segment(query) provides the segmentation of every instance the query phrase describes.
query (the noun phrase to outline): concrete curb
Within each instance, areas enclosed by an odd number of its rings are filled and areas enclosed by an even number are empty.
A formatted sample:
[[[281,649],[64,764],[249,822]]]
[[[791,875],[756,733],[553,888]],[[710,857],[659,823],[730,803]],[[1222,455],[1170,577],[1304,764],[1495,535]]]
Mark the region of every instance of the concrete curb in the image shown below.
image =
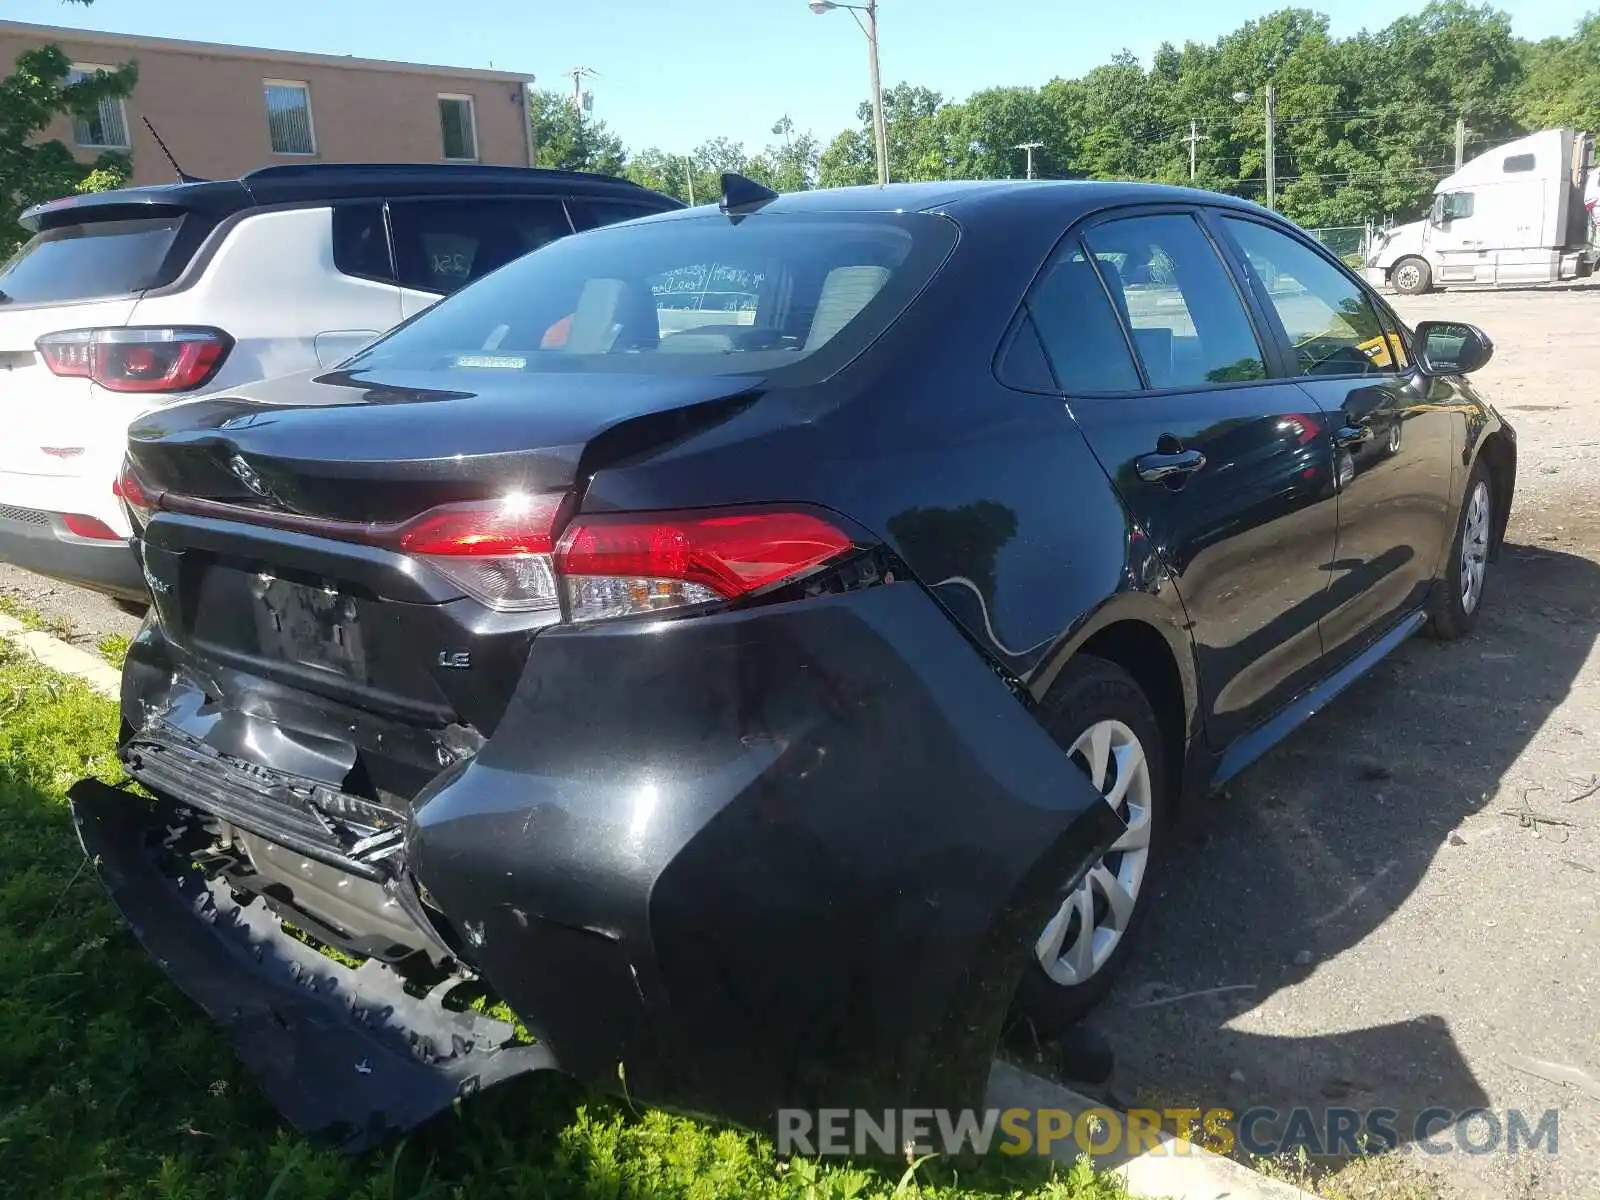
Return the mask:
[[[1183,1145],[1166,1133],[1161,1133],[1161,1148],[1130,1157],[1122,1150],[1095,1157],[1096,1167],[1120,1173],[1132,1196],[1178,1200],[1317,1200],[1310,1193],[1257,1174],[1235,1161],[1191,1145]],[[991,1108],[1058,1109],[1077,1115],[1090,1110],[1107,1111],[1107,1106],[1012,1065],[997,1061],[991,1069],[985,1103]],[[1054,1150],[1051,1157],[1068,1164],[1080,1154],[1076,1145],[1068,1144]]]
[[[27,652],[41,664],[61,673],[83,680],[95,691],[114,700],[120,696],[121,672],[97,655],[72,646],[42,631],[30,631],[21,621],[0,613],[0,636]]]

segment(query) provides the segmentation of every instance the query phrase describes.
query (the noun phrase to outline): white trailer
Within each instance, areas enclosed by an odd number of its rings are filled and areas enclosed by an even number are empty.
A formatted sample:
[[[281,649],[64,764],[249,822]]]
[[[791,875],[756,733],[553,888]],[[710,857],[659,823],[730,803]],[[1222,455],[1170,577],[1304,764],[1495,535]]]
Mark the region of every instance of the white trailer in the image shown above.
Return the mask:
[[[1370,282],[1410,295],[1453,286],[1493,287],[1553,282],[1591,274],[1597,254],[1594,241],[1593,204],[1597,188],[1593,134],[1556,128],[1531,134],[1475,157],[1437,185],[1430,213],[1424,220],[1393,227],[1376,237],[1366,257],[1364,273]]]

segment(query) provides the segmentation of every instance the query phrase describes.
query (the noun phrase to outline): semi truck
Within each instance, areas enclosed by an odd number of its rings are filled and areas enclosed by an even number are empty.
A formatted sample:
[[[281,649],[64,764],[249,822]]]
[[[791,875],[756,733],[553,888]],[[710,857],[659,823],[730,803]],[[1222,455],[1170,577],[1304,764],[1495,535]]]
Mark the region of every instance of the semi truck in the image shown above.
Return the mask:
[[[1590,275],[1600,251],[1596,244],[1595,203],[1600,191],[1593,134],[1567,129],[1552,129],[1531,134],[1478,155],[1438,183],[1427,218],[1377,233],[1364,261],[1364,274],[1372,284],[1404,294],[1421,294],[1438,288],[1514,286],[1554,282]]]

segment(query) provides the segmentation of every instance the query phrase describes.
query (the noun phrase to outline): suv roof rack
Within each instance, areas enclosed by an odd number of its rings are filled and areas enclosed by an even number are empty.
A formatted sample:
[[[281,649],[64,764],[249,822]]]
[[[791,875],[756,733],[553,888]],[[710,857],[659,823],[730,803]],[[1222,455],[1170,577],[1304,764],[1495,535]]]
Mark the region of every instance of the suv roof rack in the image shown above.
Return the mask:
[[[397,182],[409,180],[443,181],[488,180],[598,181],[635,187],[642,186],[627,178],[592,172],[536,167],[467,163],[324,163],[277,164],[252,170],[238,177],[241,183],[307,181],[330,186],[342,180],[369,181],[380,178]]]

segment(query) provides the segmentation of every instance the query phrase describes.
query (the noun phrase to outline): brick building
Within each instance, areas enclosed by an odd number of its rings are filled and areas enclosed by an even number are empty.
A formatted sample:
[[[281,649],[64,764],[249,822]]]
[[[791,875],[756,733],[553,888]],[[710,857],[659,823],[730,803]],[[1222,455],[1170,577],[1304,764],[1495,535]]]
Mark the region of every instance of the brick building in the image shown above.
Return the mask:
[[[76,148],[82,160],[91,161],[107,148],[132,152],[134,184],[169,182],[174,174],[141,119],[149,118],[186,173],[209,178],[235,177],[256,167],[292,162],[469,162],[528,166],[532,146],[527,115],[532,76],[500,71],[443,67],[105,33],[0,21],[0,73],[7,72],[21,51],[46,43],[58,43],[79,70],[137,62],[140,80],[129,98],[105,102],[91,119],[60,119],[46,134]]]

